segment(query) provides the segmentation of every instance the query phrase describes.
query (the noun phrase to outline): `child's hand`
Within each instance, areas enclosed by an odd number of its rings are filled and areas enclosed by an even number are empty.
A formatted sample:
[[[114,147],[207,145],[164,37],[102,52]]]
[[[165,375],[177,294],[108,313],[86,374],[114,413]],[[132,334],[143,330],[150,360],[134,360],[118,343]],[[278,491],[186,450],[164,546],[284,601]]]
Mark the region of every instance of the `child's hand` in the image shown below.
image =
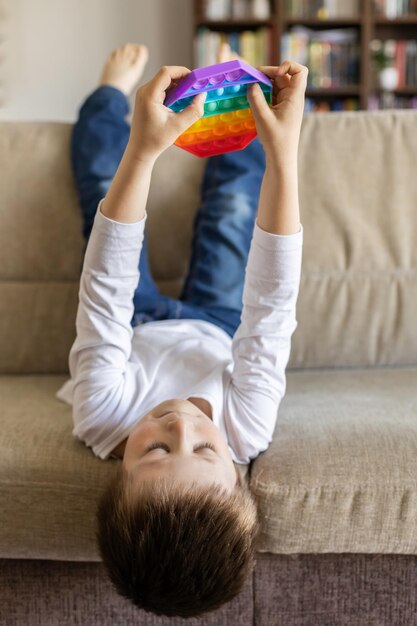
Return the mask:
[[[285,60],[279,67],[264,66],[258,68],[270,78],[273,84],[273,98],[272,107],[269,106],[259,85],[256,83],[248,89],[248,98],[255,120],[258,135],[267,156],[276,156],[284,154],[296,155],[304,109],[304,99],[308,72],[308,68],[300,64]]]
[[[179,113],[174,112],[163,104],[167,90],[190,72],[186,67],[174,66],[163,66],[153,79],[139,88],[136,95],[129,142],[131,150],[136,157],[142,160],[154,160],[180,136],[186,129],[203,116],[204,112],[204,103],[206,94],[202,93],[195,96],[191,104]]]

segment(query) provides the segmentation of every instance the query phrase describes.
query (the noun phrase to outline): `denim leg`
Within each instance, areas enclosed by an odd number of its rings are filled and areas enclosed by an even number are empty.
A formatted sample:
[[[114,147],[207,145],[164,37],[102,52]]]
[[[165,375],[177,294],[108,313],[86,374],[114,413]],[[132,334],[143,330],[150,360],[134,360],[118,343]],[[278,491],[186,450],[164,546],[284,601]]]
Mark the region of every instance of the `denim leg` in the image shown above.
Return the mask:
[[[256,139],[243,150],[210,158],[208,162],[202,185],[202,203],[195,219],[190,270],[184,286],[180,301],[160,294],[149,270],[146,235],[139,263],[140,281],[134,295],[134,313],[132,325],[163,319],[202,319],[216,324],[232,336],[240,321],[244,275],[257,207],[261,181],[265,165],[265,159],[261,143]],[[90,95],[80,109],[79,118],[73,129],[71,158],[84,222],[83,229],[84,237],[88,240],[99,201],[105,196],[122,157],[128,140],[130,128],[125,119],[128,112],[128,100],[122,92],[110,86],[101,86]]]
[[[259,140],[255,138],[245,149],[209,158],[203,179],[201,204],[194,221],[192,248],[190,267],[180,299],[184,302],[201,306],[211,314],[225,320],[229,317],[233,320],[233,324],[236,328],[240,319],[245,271],[258,205],[260,189],[265,167],[265,153]]]
[[[90,235],[99,201],[106,195],[124,153],[129,137],[130,127],[125,118],[129,111],[128,98],[119,90],[110,86],[100,86],[88,97],[80,109],[78,119],[73,129],[71,145],[71,161],[83,218],[83,234],[87,242]],[[150,272],[148,261],[147,241],[145,236],[139,264],[140,280],[134,296],[135,312],[134,317],[135,323],[152,311],[160,294]]]

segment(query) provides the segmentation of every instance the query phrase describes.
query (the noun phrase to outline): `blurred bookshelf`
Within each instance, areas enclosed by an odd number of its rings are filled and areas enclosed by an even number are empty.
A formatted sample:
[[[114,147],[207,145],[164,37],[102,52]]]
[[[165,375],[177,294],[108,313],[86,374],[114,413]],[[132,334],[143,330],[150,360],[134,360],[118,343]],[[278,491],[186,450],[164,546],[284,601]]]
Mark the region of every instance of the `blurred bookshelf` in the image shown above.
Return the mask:
[[[417,0],[194,0],[194,68],[216,63],[216,52],[220,42],[225,41],[252,65],[276,65],[286,59],[297,61],[307,66],[309,71],[306,99],[306,111],[373,110],[392,108],[417,109]]]

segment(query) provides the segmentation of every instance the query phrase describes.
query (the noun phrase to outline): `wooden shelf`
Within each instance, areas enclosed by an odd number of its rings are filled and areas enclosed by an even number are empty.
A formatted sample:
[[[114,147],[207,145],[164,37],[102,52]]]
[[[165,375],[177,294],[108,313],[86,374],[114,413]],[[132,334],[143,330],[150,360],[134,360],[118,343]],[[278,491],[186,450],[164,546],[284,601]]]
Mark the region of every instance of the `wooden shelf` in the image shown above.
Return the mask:
[[[413,86],[411,86],[399,87],[395,89],[391,90],[393,92],[398,95],[417,95],[417,84]],[[378,94],[387,93],[387,90],[384,90],[380,87],[371,87],[369,91],[373,94]]]
[[[382,17],[375,17],[373,21],[375,25],[391,25],[395,26],[400,25],[417,25],[417,14],[415,15],[410,15],[391,19]]]
[[[248,18],[249,19],[239,19],[217,20],[197,20],[195,23],[197,27],[206,27],[214,29],[223,30],[228,30],[232,28],[247,28],[252,29],[264,27],[273,27],[273,19],[265,20],[256,20]]]
[[[327,87],[319,87],[321,88],[309,87],[307,88],[306,93],[307,97],[322,96],[360,96],[361,86],[359,85],[345,85],[347,86]]]
[[[246,19],[238,19],[216,20],[205,20],[199,19],[195,22],[197,26],[205,26],[211,28],[220,28],[218,29],[233,27],[254,27],[252,28],[272,26],[273,24],[273,19],[263,20],[258,20],[251,18]]]
[[[357,98],[361,109],[368,109],[369,96],[382,94],[382,90],[372,85],[372,61],[370,43],[373,39],[417,39],[417,13],[407,15],[392,19],[373,13],[373,0],[359,0],[361,9],[360,14],[354,17],[320,19],[316,18],[300,18],[286,15],[287,0],[271,0],[272,14],[269,19],[261,20],[250,18],[243,19],[205,20],[203,12],[203,0],[194,0],[194,20],[195,30],[203,26],[222,32],[229,32],[233,29],[240,30],[267,27],[271,30],[271,49],[270,54],[271,64],[278,64],[282,61],[280,53],[280,44],[282,35],[292,27],[299,25],[314,29],[341,28],[357,28],[359,49],[359,73],[360,83],[356,85],[346,85],[337,87],[319,88],[308,87],[306,93],[307,98],[332,99],[339,97]],[[394,89],[394,95],[407,97],[417,95],[417,85]]]
[[[356,18],[329,18],[325,20],[324,19],[304,18],[292,18],[294,17],[287,18],[283,17],[282,22],[285,26],[290,26],[301,25],[310,27],[311,26],[315,27],[316,26],[327,28],[349,26],[359,26],[362,24],[362,20],[360,17]]]

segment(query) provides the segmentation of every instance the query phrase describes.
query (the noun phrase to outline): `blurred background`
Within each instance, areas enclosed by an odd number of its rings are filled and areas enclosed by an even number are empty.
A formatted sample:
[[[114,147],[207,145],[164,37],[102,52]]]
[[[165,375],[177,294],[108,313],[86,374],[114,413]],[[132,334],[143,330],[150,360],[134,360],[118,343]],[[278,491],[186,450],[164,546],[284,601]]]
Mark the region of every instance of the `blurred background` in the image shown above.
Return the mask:
[[[214,63],[216,50],[221,41],[226,41],[252,65],[277,64],[287,57],[310,67],[305,112],[349,110],[374,110],[392,108],[417,108],[417,0],[0,0],[0,120],[45,120],[74,121],[81,102],[97,83],[106,58],[113,49],[127,42],[145,43],[149,48],[150,58],[142,80],[147,81],[163,64],[199,67]]]
[[[192,13],[193,0],[0,0],[0,120],[47,120],[74,121],[82,99],[93,89],[99,79],[107,55],[115,48],[127,42],[145,43],[151,54],[142,80],[148,80],[163,64],[191,66],[192,60]]]

